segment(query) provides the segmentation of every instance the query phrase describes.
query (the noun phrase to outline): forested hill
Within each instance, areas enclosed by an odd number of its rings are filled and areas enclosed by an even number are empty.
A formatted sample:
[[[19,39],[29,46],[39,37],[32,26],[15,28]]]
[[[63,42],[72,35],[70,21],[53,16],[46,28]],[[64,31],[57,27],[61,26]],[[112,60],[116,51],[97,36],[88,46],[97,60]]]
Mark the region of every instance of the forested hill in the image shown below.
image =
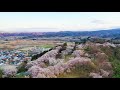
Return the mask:
[[[100,37],[120,37],[120,29],[109,29],[111,30],[106,30],[92,31],[67,31],[53,32],[48,32],[44,33],[44,36],[49,37],[54,37],[59,36],[57,37],[70,36],[87,36]]]

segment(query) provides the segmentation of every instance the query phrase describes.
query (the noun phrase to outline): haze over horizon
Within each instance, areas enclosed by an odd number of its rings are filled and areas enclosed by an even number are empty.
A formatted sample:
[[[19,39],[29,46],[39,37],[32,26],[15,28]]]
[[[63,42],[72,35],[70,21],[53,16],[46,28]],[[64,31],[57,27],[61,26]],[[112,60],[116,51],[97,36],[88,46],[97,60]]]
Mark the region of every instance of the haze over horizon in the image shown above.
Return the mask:
[[[50,32],[67,31],[89,31],[100,30],[104,30],[114,28],[120,28],[120,12],[0,12],[0,32]]]

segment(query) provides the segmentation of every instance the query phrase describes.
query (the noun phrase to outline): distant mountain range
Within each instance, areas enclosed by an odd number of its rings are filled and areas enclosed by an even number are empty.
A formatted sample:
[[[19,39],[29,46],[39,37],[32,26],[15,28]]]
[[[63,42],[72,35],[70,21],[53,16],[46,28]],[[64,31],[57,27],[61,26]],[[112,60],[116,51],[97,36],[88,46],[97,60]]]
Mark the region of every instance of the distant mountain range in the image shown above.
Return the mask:
[[[52,37],[58,37],[71,36],[76,37],[83,36],[98,37],[107,38],[111,37],[109,38],[114,38],[119,37],[120,39],[120,28],[115,29],[104,30],[92,31],[67,31],[53,32],[27,32],[13,33],[8,33],[4,32],[0,33],[0,37],[13,36],[37,36]]]
[[[10,33],[2,32],[1,34],[0,32],[0,37],[15,36],[39,36],[44,34],[40,32],[33,32],[27,33],[29,32],[25,33],[27,32],[14,33]]]
[[[86,36],[97,37],[101,37],[105,38],[109,37],[107,38],[111,37],[109,38],[113,37],[112,38],[116,37],[120,37],[120,28],[115,29],[104,30],[92,31],[68,31],[54,32],[48,32],[42,35],[44,35],[48,37],[52,37],[59,36],[57,37],[71,36],[75,37],[78,36],[76,37],[81,36]]]

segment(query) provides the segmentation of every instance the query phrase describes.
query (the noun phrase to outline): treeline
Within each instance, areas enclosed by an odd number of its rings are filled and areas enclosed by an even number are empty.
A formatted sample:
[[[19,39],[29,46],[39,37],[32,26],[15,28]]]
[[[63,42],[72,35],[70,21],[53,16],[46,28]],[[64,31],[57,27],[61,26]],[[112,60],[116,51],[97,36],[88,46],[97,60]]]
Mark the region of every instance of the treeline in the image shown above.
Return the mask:
[[[57,47],[59,46],[55,46],[55,47],[50,49],[46,51],[43,51],[43,52],[32,56],[31,61],[38,59],[40,57],[46,53],[52,50]],[[60,53],[64,50],[66,50],[67,44],[68,43],[64,43],[62,46],[62,47],[59,51],[57,56],[55,57],[57,58],[61,56]]]
[[[50,49],[46,51],[43,51],[43,52],[32,56],[31,61],[38,59],[40,57],[46,53],[52,50],[53,48]]]
[[[103,47],[101,48],[108,57],[110,61],[112,64],[112,65],[114,72],[113,77],[116,78],[120,78],[120,47]]]
[[[120,39],[118,38],[108,38],[110,39],[104,38],[98,38],[86,37],[88,38],[80,39],[81,40],[74,42],[77,44],[84,44],[88,41],[95,43],[99,43],[102,44],[107,42],[115,44],[120,44]]]

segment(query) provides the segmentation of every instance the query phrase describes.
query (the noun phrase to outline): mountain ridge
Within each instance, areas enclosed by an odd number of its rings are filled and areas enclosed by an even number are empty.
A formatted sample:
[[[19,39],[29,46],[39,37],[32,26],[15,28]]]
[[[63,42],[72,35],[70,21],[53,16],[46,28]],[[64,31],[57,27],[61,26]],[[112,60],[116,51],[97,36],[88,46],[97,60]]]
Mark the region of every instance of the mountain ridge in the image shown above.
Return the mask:
[[[52,32],[12,32],[14,33],[10,32],[12,33],[6,32],[0,32],[0,36],[37,36],[52,37],[56,37],[57,35],[57,37],[72,36],[74,37],[79,36],[84,36],[99,37],[113,37],[120,36],[120,28],[116,28],[114,29],[103,30],[91,31],[66,31]]]
[[[59,36],[61,37],[66,36],[86,36],[99,37],[114,37],[114,35],[117,36],[115,35],[119,36],[120,34],[120,28],[116,28],[118,29],[111,29],[105,30],[91,31],[63,31],[52,33],[45,33],[47,37],[48,36]]]

